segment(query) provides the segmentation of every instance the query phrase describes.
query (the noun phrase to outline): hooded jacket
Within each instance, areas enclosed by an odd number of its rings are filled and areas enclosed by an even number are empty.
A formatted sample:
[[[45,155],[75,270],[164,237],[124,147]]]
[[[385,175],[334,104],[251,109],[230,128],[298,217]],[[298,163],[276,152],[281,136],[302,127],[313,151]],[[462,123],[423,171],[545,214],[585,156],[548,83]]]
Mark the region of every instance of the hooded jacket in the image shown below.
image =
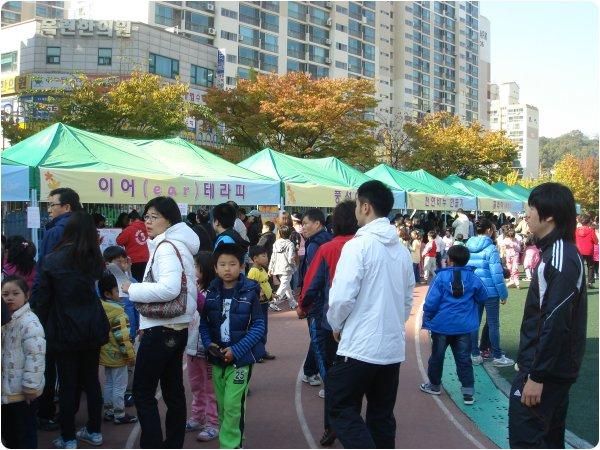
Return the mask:
[[[409,317],[412,306],[415,281],[411,258],[407,249],[399,242],[395,229],[386,218],[379,218],[360,228],[353,239],[347,242],[343,247],[329,294],[329,309],[327,313],[327,319],[333,331],[342,331],[337,354],[373,364],[390,364],[405,361],[405,322]]]
[[[276,275],[280,275],[291,274],[295,269],[294,257],[295,255],[295,246],[290,239],[277,239],[273,246],[273,252],[269,264],[269,273]]]
[[[159,326],[189,323],[193,314],[197,307],[196,301],[197,297],[196,275],[193,257],[199,250],[199,239],[195,232],[183,222],[181,222],[170,227],[163,233],[148,241],[151,258],[154,254],[152,266],[153,276],[156,281],[154,283],[146,282],[132,284],[129,288],[129,298],[132,302],[146,303],[171,301],[181,293],[181,282],[182,264],[172,246],[168,244],[164,244],[157,248],[158,244],[165,240],[172,242],[178,249],[182,259],[187,281],[187,304],[185,313],[177,317],[169,319],[152,319],[140,315],[140,329],[144,329]],[[143,278],[145,278],[152,265],[148,264]]]
[[[22,307],[13,312],[11,321],[2,327],[1,335],[3,346],[1,384],[2,404],[14,403],[26,400],[24,393],[37,393],[41,396],[44,384],[46,342],[44,338],[44,331],[37,317],[30,309],[29,303],[25,303]]]
[[[424,305],[422,327],[436,333],[446,335],[456,335],[469,333],[479,328],[480,323],[477,303],[483,304],[487,299],[487,292],[481,280],[475,275],[473,267],[450,267],[437,270],[434,280],[427,293]],[[455,271],[460,271],[463,290],[463,295],[459,297],[454,297],[452,286]]]
[[[233,292],[229,313],[229,329],[231,341],[228,345],[230,346],[233,354],[233,365],[238,368],[258,362],[265,354],[264,344],[262,340],[265,330],[265,325],[262,310],[259,301],[259,285],[255,281],[249,280],[241,273]],[[200,320],[200,333],[203,345],[207,349],[213,342],[222,347],[224,344],[221,340],[221,326],[223,322],[223,281],[217,277],[212,282],[207,292],[206,299]],[[226,365],[223,361],[210,356],[211,362],[220,366]]]
[[[117,244],[124,247],[128,255],[131,259],[132,263],[136,263],[147,262],[149,259],[149,252],[147,244],[148,234],[145,223],[138,219],[136,219],[119,234],[116,239]]]
[[[307,313],[313,308],[323,311],[323,319],[321,325],[328,330],[332,330],[327,321],[326,315],[329,308],[329,293],[341,252],[345,244],[355,236],[353,235],[335,236],[331,241],[324,244],[319,248],[307,272],[304,285],[298,303],[300,309]]]
[[[576,245],[579,252],[582,256],[593,256],[594,245],[598,245],[598,239],[596,235],[595,230],[588,226],[582,226],[577,228],[575,233],[576,237]]]
[[[488,298],[508,299],[508,292],[504,280],[504,274],[498,251],[490,237],[482,235],[470,237],[466,244],[470,252],[470,258],[467,265],[475,267],[475,273],[482,281],[487,291]]]
[[[519,370],[529,374],[529,378],[536,382],[542,382],[547,379],[552,381],[572,383],[576,380],[583,358],[585,348],[587,324],[587,295],[585,274],[583,262],[574,244],[560,239],[557,232],[552,232],[537,243],[542,253],[540,262],[533,274],[532,281],[527,295],[520,333],[520,341],[517,361]]]

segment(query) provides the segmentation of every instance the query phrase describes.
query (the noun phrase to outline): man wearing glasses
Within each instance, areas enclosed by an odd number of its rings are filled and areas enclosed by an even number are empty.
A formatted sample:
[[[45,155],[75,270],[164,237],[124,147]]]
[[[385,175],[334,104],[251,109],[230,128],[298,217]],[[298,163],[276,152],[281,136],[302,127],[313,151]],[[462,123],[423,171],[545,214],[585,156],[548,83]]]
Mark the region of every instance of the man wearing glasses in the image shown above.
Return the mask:
[[[47,208],[51,221],[46,224],[44,236],[39,249],[35,280],[30,301],[31,308],[35,311],[37,295],[42,265],[47,254],[51,253],[62,238],[65,227],[72,213],[82,209],[79,196],[72,188],[61,188],[50,191]],[[55,409],[54,400],[56,376],[55,356],[50,352],[46,352],[45,387],[42,395],[38,400],[39,407],[38,412],[38,425],[40,429],[48,431],[58,430],[59,426],[55,418]]]

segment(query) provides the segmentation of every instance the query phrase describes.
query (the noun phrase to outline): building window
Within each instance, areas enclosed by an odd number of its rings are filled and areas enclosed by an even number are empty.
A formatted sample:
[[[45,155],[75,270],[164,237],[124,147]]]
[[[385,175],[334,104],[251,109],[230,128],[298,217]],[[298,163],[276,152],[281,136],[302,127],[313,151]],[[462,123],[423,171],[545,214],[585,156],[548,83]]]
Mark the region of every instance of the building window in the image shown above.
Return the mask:
[[[99,48],[98,51],[98,65],[101,66],[111,66],[112,64],[112,48]]]
[[[1,56],[1,73],[9,72],[13,72],[17,70],[17,51],[13,51],[15,52],[3,53]]]
[[[303,60],[305,59],[306,48],[305,44],[288,39],[287,42],[287,55],[291,57]],[[288,65],[289,67],[289,62]]]
[[[227,54],[226,57],[227,62],[237,64],[237,55]]]
[[[223,30],[221,30],[221,38],[236,42],[238,38],[237,34]]]
[[[241,22],[256,26],[260,26],[260,10],[256,9],[240,3],[239,10],[239,19]]]
[[[150,53],[149,64],[149,72],[151,73],[160,75],[167,78],[174,78],[179,75],[179,61],[174,59],[169,58],[156,54]]]
[[[308,68],[306,63],[302,63],[298,61],[288,59],[287,62],[287,72],[307,72]]]
[[[339,61],[336,60],[335,63],[335,67],[340,69],[347,70],[347,63],[346,63]]]
[[[185,28],[192,31],[203,33],[208,33],[209,28],[214,28],[214,17],[196,13],[186,13],[185,18]]]
[[[226,84],[231,86],[235,86],[237,81],[236,82],[236,78],[232,77],[226,77]]]
[[[346,33],[348,32],[347,27],[339,23],[336,23],[336,30],[339,31]]]
[[[346,51],[348,50],[348,46],[345,44],[338,42],[336,42],[336,47],[337,49],[342,51]]]
[[[207,11],[209,12],[214,11],[214,2],[204,1],[186,1],[186,5],[187,7],[199,10]]]
[[[238,49],[238,60],[239,64],[248,66],[256,68],[260,68],[259,67],[260,56],[258,51],[248,48],[240,46]]]
[[[214,71],[210,69],[194,65],[191,65],[191,83],[197,85],[208,87],[212,87],[214,83]]]
[[[270,31],[278,33],[279,31],[279,16],[262,12],[261,13],[261,28]]]
[[[155,8],[155,22],[160,25],[171,26],[180,25],[181,21],[181,11],[173,8],[157,4]]]
[[[46,54],[46,63],[49,64],[60,64],[61,47],[47,47]]]
[[[221,8],[221,14],[222,16],[231,18],[237,20],[238,16],[238,13],[235,11],[223,8]]]

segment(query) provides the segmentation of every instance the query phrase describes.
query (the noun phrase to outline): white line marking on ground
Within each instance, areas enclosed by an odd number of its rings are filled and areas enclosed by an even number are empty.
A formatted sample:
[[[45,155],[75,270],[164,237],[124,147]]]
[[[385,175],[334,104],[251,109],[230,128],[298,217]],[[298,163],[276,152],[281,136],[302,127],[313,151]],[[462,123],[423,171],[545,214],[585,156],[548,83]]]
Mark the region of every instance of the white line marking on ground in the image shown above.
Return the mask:
[[[132,449],[140,433],[141,429],[139,421],[135,423],[134,427],[130,433],[125,446],[126,449]],[[162,396],[162,392],[160,388],[159,388],[157,393],[155,397],[158,400],[160,400]],[[183,365],[183,371],[187,370],[187,360]]]
[[[478,448],[482,449],[486,447],[478,441],[454,416],[437,396],[431,395],[432,399],[436,402],[439,407],[451,423],[455,425],[458,430],[470,441]],[[422,317],[423,307],[423,303],[421,303],[416,314],[414,326],[415,338],[415,347],[418,365],[423,381],[428,382],[422,359],[420,348],[420,328]]]
[[[304,361],[303,361],[297,376],[295,391],[295,406],[298,419],[301,429],[306,440],[309,448],[314,449],[318,448],[306,420],[303,410],[301,398],[302,384],[301,378],[303,374],[303,369]]]

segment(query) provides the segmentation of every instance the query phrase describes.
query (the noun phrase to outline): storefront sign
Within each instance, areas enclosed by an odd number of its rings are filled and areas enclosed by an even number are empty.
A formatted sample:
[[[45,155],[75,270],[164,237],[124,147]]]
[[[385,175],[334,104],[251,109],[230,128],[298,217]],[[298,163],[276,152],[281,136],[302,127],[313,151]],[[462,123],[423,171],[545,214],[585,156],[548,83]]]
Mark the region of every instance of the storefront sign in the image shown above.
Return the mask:
[[[124,38],[131,37],[131,22],[127,21],[119,21],[105,20],[99,21],[83,19],[42,19],[37,25],[39,34],[46,36],[66,36],[81,37],[106,36],[112,38],[113,36]]]

